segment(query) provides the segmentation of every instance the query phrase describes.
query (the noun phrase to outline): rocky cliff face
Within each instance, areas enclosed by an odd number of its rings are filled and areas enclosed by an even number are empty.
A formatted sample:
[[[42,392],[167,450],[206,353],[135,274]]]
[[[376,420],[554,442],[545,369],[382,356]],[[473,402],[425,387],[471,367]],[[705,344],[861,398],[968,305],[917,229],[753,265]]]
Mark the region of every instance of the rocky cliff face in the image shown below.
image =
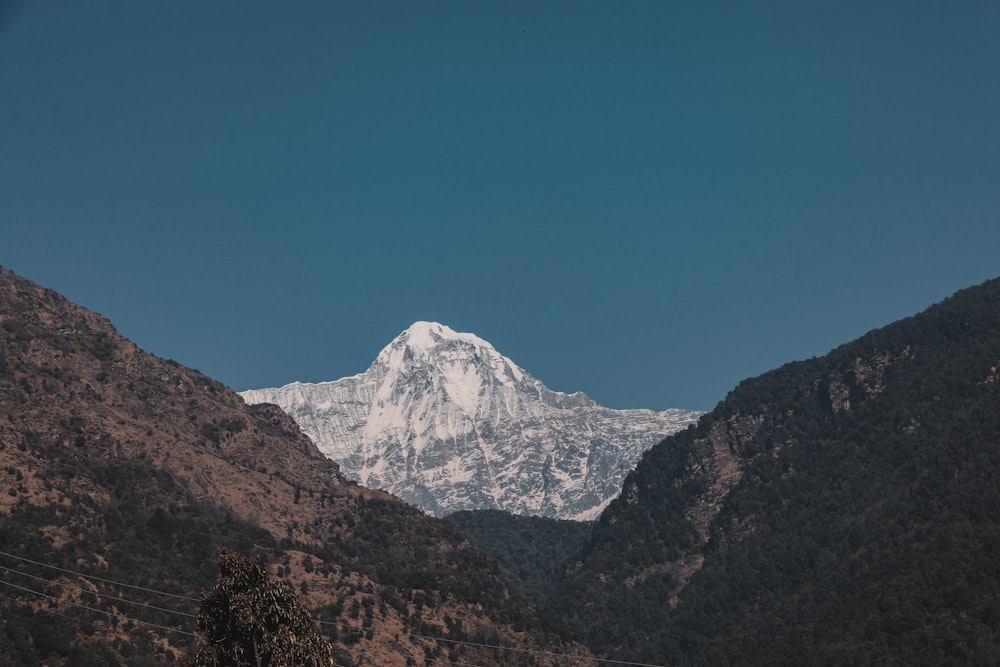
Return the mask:
[[[320,384],[294,383],[281,388],[242,391],[247,403],[275,403],[287,411],[326,455],[339,463],[345,475],[367,486],[384,489],[437,515],[472,509],[501,509],[512,513],[580,520],[594,519],[620,489],[621,482],[643,452],[664,437],[693,423],[701,413],[682,410],[613,410],[599,406],[582,393],[568,394],[552,391],[478,337],[435,323],[417,322],[391,342],[363,374]]]

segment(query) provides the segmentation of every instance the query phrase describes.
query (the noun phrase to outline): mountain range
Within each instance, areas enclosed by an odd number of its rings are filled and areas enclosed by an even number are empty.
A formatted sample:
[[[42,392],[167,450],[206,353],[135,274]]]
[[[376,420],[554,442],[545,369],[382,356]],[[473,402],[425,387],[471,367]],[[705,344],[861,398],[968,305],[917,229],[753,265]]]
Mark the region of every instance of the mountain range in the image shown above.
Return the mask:
[[[348,481],[284,412],[272,405],[247,405],[236,393],[196,371],[146,353],[118,333],[105,318],[0,268],[0,665],[153,665],[174,663],[198,641],[191,618],[215,574],[214,551],[223,545],[263,560],[271,576],[292,588],[337,650],[337,664],[387,667],[442,664],[525,665],[601,664],[696,665],[906,664],[931,665],[1000,664],[1000,346],[1000,279],[964,290],[925,311],[867,334],[816,358],[794,362],[739,384],[708,414],[647,450],[597,521],[583,524],[490,511],[459,513],[451,524],[384,493]]]
[[[118,333],[106,318],[69,302],[60,295],[0,268],[0,665],[147,665],[173,663],[198,640],[194,622],[200,591],[210,588],[216,575],[215,551],[224,546],[263,560],[272,576],[291,585],[337,649],[337,664],[394,667],[420,661],[553,665],[552,653],[588,654],[587,648],[542,627],[534,610],[508,586],[501,573],[457,529],[387,494],[349,483],[285,413],[272,405],[248,406],[237,394],[199,372],[146,353]],[[510,647],[511,656],[500,656],[486,644]]]
[[[667,435],[693,424],[702,413],[688,410],[614,410],[598,405],[582,393],[568,394],[552,391],[481,338],[432,322],[416,322],[387,345],[364,373],[334,381],[314,384],[296,382],[283,387],[249,390],[240,393],[249,404],[274,403],[290,414],[325,455],[338,462],[344,475],[368,487],[383,489],[440,517],[461,510],[498,509],[517,514],[592,521],[620,490],[622,481],[644,452]]]
[[[871,332],[820,357],[789,364],[743,382],[693,428],[670,437],[647,452],[595,526],[587,545],[568,563],[558,589],[547,603],[550,616],[578,632],[598,654],[626,661],[676,665],[921,664],[998,664],[1000,655],[1000,279],[961,291],[919,314]]]

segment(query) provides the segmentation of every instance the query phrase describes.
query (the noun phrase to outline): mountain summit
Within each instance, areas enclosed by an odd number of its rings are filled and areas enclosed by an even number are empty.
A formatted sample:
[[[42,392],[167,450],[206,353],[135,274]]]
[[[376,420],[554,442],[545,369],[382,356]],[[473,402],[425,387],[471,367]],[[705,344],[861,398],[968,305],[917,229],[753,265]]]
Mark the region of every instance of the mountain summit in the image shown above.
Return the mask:
[[[326,455],[340,464],[344,475],[370,487],[384,489],[437,515],[471,509],[500,509],[515,513],[581,520],[594,519],[619,491],[623,479],[645,450],[666,436],[694,422],[701,413],[683,410],[612,410],[598,405],[582,393],[567,394],[550,390],[483,339],[434,322],[416,322],[394,339],[364,373],[330,382],[312,384],[295,382],[280,388],[250,390],[240,393],[248,403],[275,403],[287,411]]]

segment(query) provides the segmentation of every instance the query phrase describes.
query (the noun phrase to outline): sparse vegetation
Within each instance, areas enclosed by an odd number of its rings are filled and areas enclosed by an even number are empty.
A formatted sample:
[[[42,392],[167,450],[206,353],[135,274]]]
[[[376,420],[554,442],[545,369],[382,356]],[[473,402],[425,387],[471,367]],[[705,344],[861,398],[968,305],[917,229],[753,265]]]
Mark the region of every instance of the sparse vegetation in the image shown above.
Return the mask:
[[[395,664],[402,653],[441,652],[434,640],[414,638],[415,633],[465,641],[485,631],[519,647],[559,648],[564,640],[540,630],[537,616],[509,589],[502,575],[453,528],[389,497],[345,482],[334,464],[321,455],[286,414],[273,405],[248,406],[225,387],[190,369],[147,355],[119,335],[107,321],[0,269],[0,351],[7,369],[0,382],[0,549],[45,565],[3,559],[0,588],[0,665],[142,665],[171,663],[191,648],[194,619],[142,604],[193,614],[195,603],[166,604],[155,590],[190,598],[211,585],[215,574],[214,554],[221,546],[251,555],[279,572],[308,608],[321,615],[341,666]],[[449,644],[459,662],[488,662],[496,658],[485,648]],[[52,597],[4,586],[23,574],[42,578],[23,587]],[[550,659],[525,653],[508,664],[551,665]],[[125,590],[91,576],[140,587]],[[347,615],[354,601],[359,605],[356,620]]]

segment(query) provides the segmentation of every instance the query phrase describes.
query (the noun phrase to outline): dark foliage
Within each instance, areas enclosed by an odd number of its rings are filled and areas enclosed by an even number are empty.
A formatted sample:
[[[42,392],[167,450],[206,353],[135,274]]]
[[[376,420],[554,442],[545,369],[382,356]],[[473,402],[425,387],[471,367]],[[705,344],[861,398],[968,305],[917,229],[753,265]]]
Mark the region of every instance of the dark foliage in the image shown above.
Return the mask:
[[[566,580],[549,611],[587,637],[595,651],[621,659],[668,664],[992,664],[1000,662],[1000,379],[1000,280],[961,292],[921,314],[873,332],[820,358],[791,364],[742,383],[696,427],[656,445],[626,481],[623,494],[601,518],[586,549],[583,566]],[[728,487],[719,469],[733,475]]]
[[[330,644],[319,635],[308,613],[302,607],[286,583],[273,581],[267,575],[262,564],[223,548],[219,555],[219,579],[213,591],[203,594],[197,627],[205,636],[205,641],[185,663],[189,667],[333,667],[334,653]]]
[[[518,516],[497,510],[455,512],[445,518],[467,534],[481,551],[497,562],[508,579],[537,607],[545,606],[554,589],[555,584],[580,553],[591,532],[592,523],[534,517]]]

